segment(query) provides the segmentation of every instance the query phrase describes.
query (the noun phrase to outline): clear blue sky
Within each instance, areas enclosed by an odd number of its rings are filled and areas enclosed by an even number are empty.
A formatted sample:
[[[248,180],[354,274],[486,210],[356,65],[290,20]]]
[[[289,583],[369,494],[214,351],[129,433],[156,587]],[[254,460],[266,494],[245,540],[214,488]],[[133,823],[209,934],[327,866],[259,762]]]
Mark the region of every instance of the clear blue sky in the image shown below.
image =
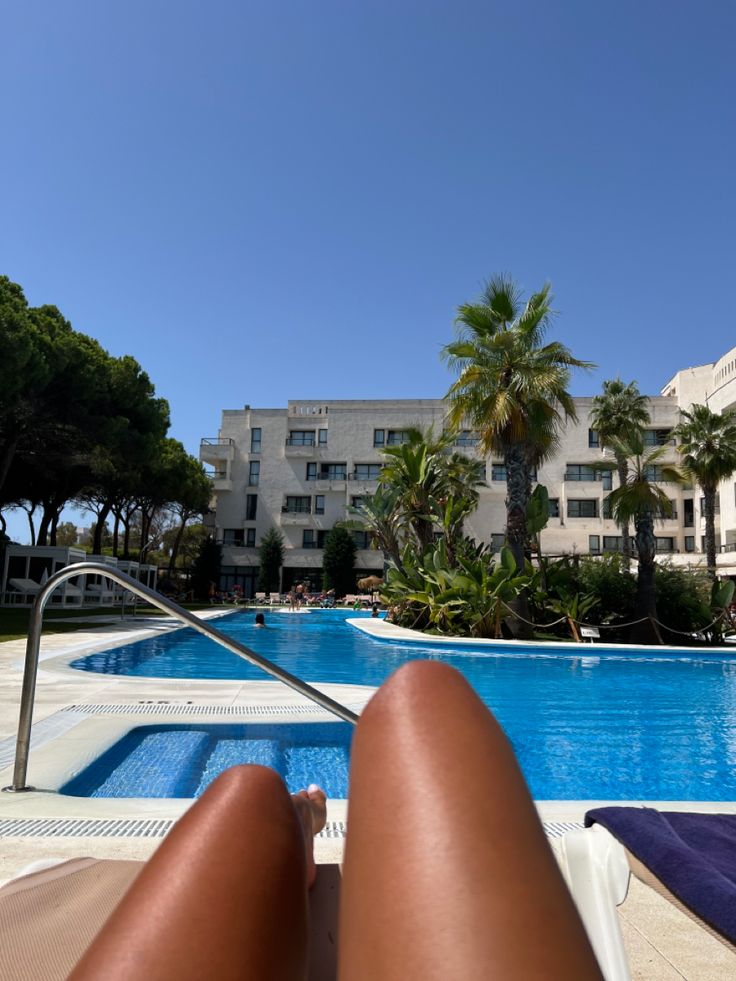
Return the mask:
[[[31,303],[55,302],[77,328],[98,338],[113,354],[133,354],[172,406],[172,433],[196,454],[199,438],[217,432],[221,408],[284,405],[288,398],[440,397],[450,381],[438,351],[451,338],[456,305],[477,295],[485,276],[507,270],[529,291],[550,279],[560,314],[554,334],[600,370],[574,378],[575,394],[594,394],[604,378],[621,374],[652,394],[680,367],[715,359],[736,341],[733,302],[735,179],[736,7],[731,1],[509,2],[348,2],[133,0],[114,5],[96,0],[29,0],[4,6],[0,61],[3,130],[0,271],[22,284]]]

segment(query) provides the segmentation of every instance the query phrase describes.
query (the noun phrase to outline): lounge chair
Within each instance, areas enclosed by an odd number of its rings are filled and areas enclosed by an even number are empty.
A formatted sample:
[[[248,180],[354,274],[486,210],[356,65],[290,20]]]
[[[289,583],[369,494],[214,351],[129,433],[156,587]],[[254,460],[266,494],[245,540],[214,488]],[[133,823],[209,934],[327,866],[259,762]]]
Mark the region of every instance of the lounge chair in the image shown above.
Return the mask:
[[[726,946],[725,958],[736,957],[736,814],[661,812],[651,808],[622,806],[594,809],[586,814],[587,830],[568,832],[561,841],[560,864],[607,981],[626,981],[630,979],[616,907],[626,899],[631,873]],[[736,970],[735,958],[729,977]]]
[[[23,602],[30,602],[38,593],[41,588],[41,584],[29,578],[10,578],[7,585],[12,588],[6,592],[6,599],[11,602],[15,600]]]
[[[109,586],[99,583],[87,583],[84,594],[85,600],[97,602],[101,605],[111,605],[114,603],[115,595],[113,590]]]
[[[14,879],[0,889],[0,977],[5,981],[64,981],[143,866],[144,862],[82,858],[62,862]],[[339,890],[339,870],[337,865],[320,865],[316,883],[310,891],[310,981],[332,981],[336,976],[336,945]]]

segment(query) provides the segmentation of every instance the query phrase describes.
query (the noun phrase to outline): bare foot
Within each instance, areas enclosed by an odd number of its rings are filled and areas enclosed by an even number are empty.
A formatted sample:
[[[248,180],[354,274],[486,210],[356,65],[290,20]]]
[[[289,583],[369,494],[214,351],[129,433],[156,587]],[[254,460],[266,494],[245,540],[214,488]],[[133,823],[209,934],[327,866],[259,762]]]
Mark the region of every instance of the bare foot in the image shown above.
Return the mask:
[[[326,795],[317,785],[313,784],[306,790],[302,790],[292,796],[292,800],[304,834],[305,848],[307,863],[307,884],[309,889],[313,884],[316,876],[316,866],[314,860],[313,839],[326,825]]]

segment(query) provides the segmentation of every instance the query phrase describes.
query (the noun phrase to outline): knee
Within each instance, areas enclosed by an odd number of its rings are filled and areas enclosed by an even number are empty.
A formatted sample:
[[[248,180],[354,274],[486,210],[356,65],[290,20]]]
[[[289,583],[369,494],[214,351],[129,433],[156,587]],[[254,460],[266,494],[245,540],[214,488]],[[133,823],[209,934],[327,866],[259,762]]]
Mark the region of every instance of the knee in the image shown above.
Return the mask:
[[[362,714],[361,719],[380,712],[400,712],[404,714],[415,709],[422,711],[428,700],[436,696],[444,698],[447,693],[459,687],[472,691],[460,672],[446,664],[435,661],[423,660],[415,660],[406,663],[394,672],[380,688]]]
[[[223,794],[240,798],[261,800],[265,797],[289,799],[289,795],[281,776],[274,770],[268,767],[255,764],[244,764],[231,767],[220,774],[213,782],[208,792]]]

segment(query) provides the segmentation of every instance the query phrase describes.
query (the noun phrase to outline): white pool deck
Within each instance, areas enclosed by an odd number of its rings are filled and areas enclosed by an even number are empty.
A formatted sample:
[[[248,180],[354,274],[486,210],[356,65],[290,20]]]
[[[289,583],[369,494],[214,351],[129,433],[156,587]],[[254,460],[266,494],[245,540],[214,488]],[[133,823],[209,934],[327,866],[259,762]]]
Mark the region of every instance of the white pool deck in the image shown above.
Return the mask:
[[[45,635],[42,640],[28,778],[35,791],[19,794],[0,793],[0,884],[33,860],[91,855],[96,857],[146,859],[162,840],[137,827],[167,826],[192,803],[184,800],[134,800],[73,798],[57,793],[60,784],[134,725],[196,718],[200,721],[314,721],[325,716],[310,703],[278,682],[251,682],[136,678],[80,672],[68,666],[71,659],[176,628],[174,621],[161,618],[120,619],[112,614],[77,632]],[[619,913],[633,978],[649,981],[717,981],[736,976],[736,955],[634,877]],[[26,641],[0,643],[0,786],[10,784]],[[317,862],[340,861],[347,801],[330,801],[327,822],[334,836],[316,839]],[[536,802],[544,823],[580,822],[588,808],[609,802],[592,801]],[[358,713],[374,690],[363,686],[316,684],[319,689]],[[432,643],[431,639],[375,619],[356,618],[354,624],[372,636]],[[644,802],[671,810],[736,813],[736,803]],[[206,618],[232,612],[230,608],[202,611]],[[594,655],[588,645],[580,656]]]

